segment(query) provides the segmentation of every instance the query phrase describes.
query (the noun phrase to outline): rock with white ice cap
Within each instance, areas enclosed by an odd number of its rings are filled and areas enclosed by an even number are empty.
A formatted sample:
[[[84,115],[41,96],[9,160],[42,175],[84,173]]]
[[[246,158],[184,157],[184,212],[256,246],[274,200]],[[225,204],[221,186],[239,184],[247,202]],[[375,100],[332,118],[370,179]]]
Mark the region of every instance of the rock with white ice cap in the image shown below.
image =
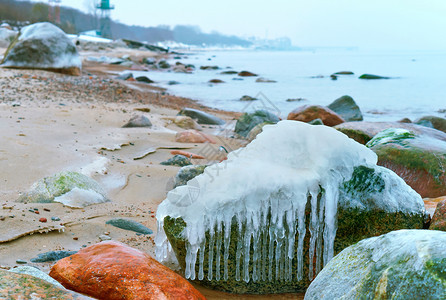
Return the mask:
[[[80,71],[82,63],[80,57],[74,44],[66,35],[63,31],[51,23],[44,22],[42,23],[36,23],[22,28],[17,38],[10,44],[2,62],[2,66],[6,67],[17,68],[42,69],[51,70],[73,75],[80,75]]]
[[[158,260],[168,259],[171,248],[183,269],[186,277],[216,289],[237,293],[277,293],[303,291],[322,267],[344,248],[365,238],[404,228],[422,228],[425,214],[422,198],[392,171],[376,165],[377,157],[372,151],[332,128],[324,126],[315,126],[295,121],[283,121],[275,125],[266,125],[258,137],[244,148],[231,152],[226,161],[207,167],[204,173],[169,192],[157,210],[158,230],[156,240]]]
[[[446,299],[446,280],[445,276],[446,262],[446,233],[441,231],[421,230],[399,230],[377,237],[366,239],[344,250],[329,262],[312,283],[306,293],[304,300],[343,299]]]

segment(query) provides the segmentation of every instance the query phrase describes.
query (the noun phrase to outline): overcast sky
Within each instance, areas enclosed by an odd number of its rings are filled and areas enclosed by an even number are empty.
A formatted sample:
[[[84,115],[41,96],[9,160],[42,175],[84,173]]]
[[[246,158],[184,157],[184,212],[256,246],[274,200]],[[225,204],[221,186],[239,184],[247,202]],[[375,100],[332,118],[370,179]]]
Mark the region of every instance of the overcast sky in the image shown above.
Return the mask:
[[[233,34],[245,37],[252,36],[274,38],[284,36],[290,37],[296,46],[358,46],[362,48],[373,48],[446,50],[446,0],[374,0],[370,1],[360,0],[276,0],[272,1],[258,0],[159,0],[155,1],[145,0],[110,0],[117,7],[112,13],[112,18],[127,24],[148,26],[167,25],[197,25],[205,32],[216,31],[226,34]],[[86,0],[62,0],[62,4],[86,10]]]

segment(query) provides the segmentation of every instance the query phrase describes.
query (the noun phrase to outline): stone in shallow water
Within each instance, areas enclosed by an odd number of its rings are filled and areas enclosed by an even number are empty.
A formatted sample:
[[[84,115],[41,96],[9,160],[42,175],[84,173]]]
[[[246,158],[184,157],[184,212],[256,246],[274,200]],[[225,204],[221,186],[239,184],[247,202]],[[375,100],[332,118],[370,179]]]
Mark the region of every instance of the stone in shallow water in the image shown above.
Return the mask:
[[[244,137],[248,137],[249,133],[256,125],[264,123],[273,124],[277,123],[280,119],[277,116],[270,112],[265,110],[258,110],[253,113],[244,113],[237,121],[234,131],[238,134]]]
[[[347,95],[345,95],[337,99],[329,105],[328,104],[328,108],[332,110],[341,116],[344,120],[348,122],[351,121],[362,121],[363,117],[359,107],[353,99],[353,98]]]
[[[390,170],[376,166],[376,154],[333,129],[325,126],[314,126],[294,121],[283,121],[275,125],[266,125],[262,133],[244,149],[229,154],[227,161],[207,167],[205,172],[184,185],[169,192],[166,200],[161,203],[157,210],[158,232],[155,241],[157,245],[157,257],[162,260],[168,257],[169,242],[187,277],[209,287],[236,293],[276,293],[304,291],[316,273],[336,254],[346,247],[365,238],[404,228],[422,228],[425,212],[421,197],[417,194]]]
[[[312,283],[306,292],[305,300],[338,299],[446,299],[446,278],[445,274],[446,264],[446,233],[438,231],[422,230],[399,230],[384,235],[363,240],[356,244],[345,249],[328,263]]]
[[[151,234],[154,232],[153,231],[140,223],[137,222],[132,220],[119,218],[115,218],[108,221],[105,223],[116,227],[117,227],[121,229],[132,231],[143,234]]]

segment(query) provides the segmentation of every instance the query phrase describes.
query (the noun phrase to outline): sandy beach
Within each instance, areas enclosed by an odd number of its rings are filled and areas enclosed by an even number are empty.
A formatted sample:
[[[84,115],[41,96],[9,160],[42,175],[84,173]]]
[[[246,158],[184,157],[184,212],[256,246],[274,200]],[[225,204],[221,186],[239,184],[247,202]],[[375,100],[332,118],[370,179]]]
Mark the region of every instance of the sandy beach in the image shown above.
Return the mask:
[[[146,236],[107,225],[105,221],[115,218],[126,218],[139,222],[156,232],[155,214],[158,204],[165,198],[170,182],[180,167],[159,165],[174,155],[169,152],[175,148],[199,154],[207,144],[175,143],[175,133],[184,130],[171,122],[182,107],[190,107],[213,113],[230,123],[239,113],[219,111],[207,108],[189,99],[167,95],[160,89],[143,83],[127,82],[112,79],[125,67],[88,62],[84,61],[82,76],[76,77],[38,70],[1,69],[0,76],[0,141],[0,183],[0,268],[8,269],[18,265],[17,260],[23,260],[48,272],[52,263],[31,263],[30,259],[44,252],[60,250],[75,251],[87,246],[100,242],[99,236],[104,235],[154,256],[154,234]],[[39,204],[33,203],[17,203],[16,200],[38,180],[65,170],[77,171],[96,179],[105,189],[110,202],[79,209],[68,208],[58,203]],[[121,128],[135,114],[142,114],[148,117],[153,124],[152,128]],[[196,286],[209,299],[260,299],[259,295],[240,297],[210,290]],[[234,149],[243,145],[244,141],[218,136],[216,147],[229,142]],[[114,52],[113,56],[132,55],[156,55],[146,51],[125,50]],[[212,135],[219,132],[217,126],[203,126],[203,132]],[[293,299],[299,295],[284,295],[282,299]],[[83,56],[104,55],[101,53],[82,53]],[[47,218],[47,223],[39,222],[40,218]],[[206,159],[213,160],[212,154],[208,154]],[[150,150],[157,150],[142,158]]]

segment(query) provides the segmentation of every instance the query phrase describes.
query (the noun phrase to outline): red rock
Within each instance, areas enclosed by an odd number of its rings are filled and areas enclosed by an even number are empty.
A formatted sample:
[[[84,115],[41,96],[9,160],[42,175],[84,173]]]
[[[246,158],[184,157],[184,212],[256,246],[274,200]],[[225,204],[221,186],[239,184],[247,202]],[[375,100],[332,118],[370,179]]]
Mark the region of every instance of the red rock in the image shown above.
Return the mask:
[[[212,79],[208,81],[210,82],[208,83],[224,83],[224,81],[219,79]]]
[[[45,223],[47,222],[47,219],[45,218],[40,218],[39,221]]]
[[[446,231],[446,196],[438,198],[437,199],[442,201],[438,202],[436,203],[438,203],[436,207],[435,212],[432,218],[429,229],[433,230],[437,230]],[[432,199],[435,201],[432,202],[436,202],[436,199]]]
[[[176,142],[187,143],[202,143],[209,142],[213,144],[217,143],[213,139],[207,135],[196,130],[188,130],[177,133],[176,138]]]
[[[290,112],[287,118],[289,120],[293,120],[305,122],[309,122],[317,118],[321,119],[326,126],[334,126],[345,122],[343,118],[329,108],[317,105],[304,105]]]
[[[51,269],[50,275],[68,289],[75,291],[100,299],[114,300],[131,299],[139,300],[178,299],[206,299],[203,295],[199,292],[186,280],[168,268],[162,265],[145,253],[114,241],[106,241],[83,249],[71,256],[58,261]]]
[[[238,73],[238,76],[247,77],[259,76],[257,74],[247,71],[242,71]]]

